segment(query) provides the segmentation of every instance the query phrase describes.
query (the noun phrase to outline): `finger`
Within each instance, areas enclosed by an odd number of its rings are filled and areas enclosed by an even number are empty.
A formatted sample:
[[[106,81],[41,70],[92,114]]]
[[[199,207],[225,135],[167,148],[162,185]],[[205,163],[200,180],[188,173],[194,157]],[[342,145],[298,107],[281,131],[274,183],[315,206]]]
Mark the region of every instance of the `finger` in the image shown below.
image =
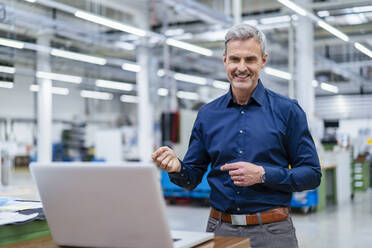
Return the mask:
[[[172,157],[171,156],[167,156],[167,157],[163,159],[161,163],[164,167],[165,168],[171,164],[169,163]]]
[[[171,152],[170,151],[166,151],[164,152],[157,158],[157,162],[161,163],[166,157],[171,156]]]
[[[221,168],[222,171],[231,170],[235,170],[241,168],[241,165],[238,163],[229,163],[231,164],[226,164],[223,166]]]
[[[243,178],[240,176],[233,176],[230,178],[234,181],[239,181]]]
[[[170,149],[169,147],[164,146],[159,148],[152,154],[153,161],[154,159],[155,161],[157,157],[164,152]]]
[[[233,181],[236,186],[244,186],[244,182],[242,181]]]
[[[231,176],[235,176],[242,175],[243,174],[241,170],[240,169],[236,169],[234,170],[229,170],[229,175]]]

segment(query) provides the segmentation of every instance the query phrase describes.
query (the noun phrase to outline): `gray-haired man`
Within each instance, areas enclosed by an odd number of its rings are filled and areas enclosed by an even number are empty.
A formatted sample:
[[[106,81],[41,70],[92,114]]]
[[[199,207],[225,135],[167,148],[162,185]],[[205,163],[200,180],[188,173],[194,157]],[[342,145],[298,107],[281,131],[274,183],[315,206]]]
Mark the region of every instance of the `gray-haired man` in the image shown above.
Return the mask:
[[[231,85],[229,92],[223,96],[203,106],[199,112],[192,131],[188,150],[182,162],[169,147],[162,147],[153,153],[152,158],[160,168],[168,172],[172,182],[187,189],[192,189],[199,184],[210,163],[211,170],[208,176],[208,181],[211,188],[210,203],[212,207],[206,230],[224,236],[250,237],[252,247],[298,247],[297,240],[289,209],[292,192],[313,189],[320,184],[321,172],[316,149],[308,128],[305,114],[296,101],[280,95],[265,88],[259,78],[260,71],[264,68],[267,58],[265,36],[261,31],[247,24],[240,24],[232,27],[228,32],[225,39],[225,52],[222,59]]]

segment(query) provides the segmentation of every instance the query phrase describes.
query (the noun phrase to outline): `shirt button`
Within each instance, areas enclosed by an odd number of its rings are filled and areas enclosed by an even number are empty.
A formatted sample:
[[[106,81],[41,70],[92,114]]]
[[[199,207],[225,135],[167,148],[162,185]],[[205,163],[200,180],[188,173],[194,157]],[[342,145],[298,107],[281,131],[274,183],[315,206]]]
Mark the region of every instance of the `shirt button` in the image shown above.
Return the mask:
[[[244,152],[241,150],[238,152],[241,154]]]
[[[182,176],[184,176],[183,172],[181,175]]]
[[[188,186],[190,183],[188,180],[187,182]]]
[[[246,113],[242,110],[241,113],[242,114]]]
[[[243,132],[243,130],[238,131],[242,134]]]
[[[237,211],[240,211],[240,208],[237,208]]]
[[[238,196],[240,193],[240,191],[237,191]]]

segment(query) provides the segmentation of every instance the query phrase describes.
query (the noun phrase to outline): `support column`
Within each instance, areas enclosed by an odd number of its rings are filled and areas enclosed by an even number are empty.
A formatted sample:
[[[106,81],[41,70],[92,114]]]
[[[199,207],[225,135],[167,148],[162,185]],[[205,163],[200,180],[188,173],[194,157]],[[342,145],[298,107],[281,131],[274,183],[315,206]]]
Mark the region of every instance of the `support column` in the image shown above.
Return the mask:
[[[152,106],[150,103],[149,93],[150,75],[150,58],[149,56],[151,51],[148,47],[148,38],[144,37],[141,40],[140,44],[137,48],[137,63],[141,69],[137,74],[136,80],[137,86],[138,106],[137,110],[138,116],[138,139],[139,157],[142,162],[149,162],[152,160],[151,155],[153,151],[154,138],[153,129],[153,113]],[[141,10],[141,12],[136,13],[136,22],[139,27],[149,31],[148,9],[145,10]]]
[[[314,115],[314,107],[315,99],[314,90],[312,85],[312,81],[314,77],[314,68],[313,63],[314,59],[313,44],[314,37],[313,36],[313,25],[310,19],[302,16],[298,15],[298,22],[296,28],[296,74],[295,72],[296,97],[300,105],[306,113],[308,119],[308,123],[311,129]],[[300,2],[303,5],[312,3],[308,0]]]
[[[47,163],[52,161],[52,141],[51,137],[52,127],[52,94],[51,89],[52,85],[52,81],[48,79],[36,79],[39,86],[39,90],[37,100],[37,123],[38,127],[37,152],[37,162]],[[50,58],[49,54],[44,52],[38,51],[37,54],[37,71],[51,72]],[[37,41],[38,45],[46,46],[50,46],[50,37],[46,35],[40,35]]]
[[[233,12],[234,20],[234,24],[238,24],[241,23],[242,19],[242,4],[241,0],[233,0]]]

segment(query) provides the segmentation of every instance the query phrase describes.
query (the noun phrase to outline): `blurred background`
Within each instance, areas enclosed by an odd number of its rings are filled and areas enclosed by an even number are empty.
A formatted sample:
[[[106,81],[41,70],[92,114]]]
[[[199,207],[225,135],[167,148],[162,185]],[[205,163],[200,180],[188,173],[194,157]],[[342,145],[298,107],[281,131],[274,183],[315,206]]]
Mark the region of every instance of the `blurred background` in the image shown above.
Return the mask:
[[[267,40],[268,63],[260,75],[265,87],[288,97],[297,99],[307,115],[309,126],[316,144],[323,171],[322,183],[318,189],[294,194],[292,201],[294,216],[301,247],[367,247],[372,240],[372,227],[370,221],[372,214],[371,168],[372,138],[372,1],[358,0],[277,0],[139,0],[135,1],[123,0],[0,0],[0,143],[1,177],[0,196],[39,199],[28,170],[29,162],[72,161],[150,161],[152,152],[161,145],[169,145],[181,159],[186,152],[193,123],[201,106],[226,93],[229,87],[222,59],[226,31],[234,24],[244,22],[258,27],[265,33]],[[168,208],[171,225],[177,229],[204,229],[208,214],[209,187],[205,179],[194,191],[186,191],[172,184],[165,173],[160,173],[164,195],[169,204]]]

